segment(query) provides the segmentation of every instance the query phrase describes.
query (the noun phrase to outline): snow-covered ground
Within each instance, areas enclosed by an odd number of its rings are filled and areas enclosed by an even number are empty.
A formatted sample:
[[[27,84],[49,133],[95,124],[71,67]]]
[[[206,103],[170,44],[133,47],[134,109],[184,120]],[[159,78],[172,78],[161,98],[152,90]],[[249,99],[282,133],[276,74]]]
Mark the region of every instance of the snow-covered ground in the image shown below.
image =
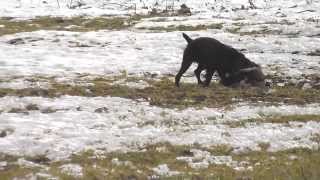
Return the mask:
[[[233,110],[215,109],[206,109],[198,110],[191,108],[184,110],[170,109],[155,107],[143,102],[139,103],[134,101],[120,98],[104,97],[90,98],[66,96],[60,98],[50,99],[38,97],[28,97],[24,98],[10,97],[1,98],[0,105],[1,115],[0,130],[7,131],[7,136],[0,139],[0,148],[2,152],[17,155],[26,155],[31,156],[43,153],[52,159],[62,159],[67,157],[72,153],[87,149],[100,149],[108,152],[117,150],[124,151],[137,149],[149,144],[154,144],[160,142],[169,142],[173,144],[188,145],[197,143],[209,147],[216,144],[228,144],[237,151],[249,150],[259,150],[258,144],[262,142],[269,143],[272,151],[296,147],[305,147],[314,148],[318,145],[310,140],[313,134],[319,132],[320,123],[311,121],[307,123],[291,123],[289,125],[265,123],[258,125],[253,124],[244,127],[232,128],[222,123],[243,120],[253,118],[260,118],[264,115],[285,115],[304,114],[320,114],[319,104],[313,104],[305,107],[293,106],[265,106],[235,105]],[[29,105],[36,105],[39,110],[28,111],[28,113],[10,113],[11,109],[25,109]],[[42,113],[48,109],[53,111],[48,113]],[[104,110],[98,112],[99,108]]]
[[[16,89],[33,86],[24,80],[32,76],[47,77],[57,77],[70,82],[80,74],[91,76],[117,75],[124,71],[133,77],[149,73],[162,76],[175,74],[180,67],[182,53],[186,43],[179,31],[169,32],[155,32],[141,29],[141,28],[177,26],[182,25],[207,25],[219,23],[224,24],[221,29],[187,32],[193,38],[204,36],[213,37],[244,52],[248,58],[260,64],[266,74],[273,76],[289,77],[298,79],[306,75],[320,75],[320,55],[309,55],[320,50],[320,4],[319,0],[308,1],[298,0],[253,0],[258,9],[250,9],[250,4],[244,0],[213,1],[181,0],[175,4],[176,9],[184,3],[191,8],[193,16],[142,19],[132,28],[115,31],[102,30],[95,32],[37,31],[0,36],[0,87]],[[0,97],[0,131],[4,137],[0,137],[0,152],[17,155],[45,155],[52,159],[62,159],[75,152],[91,149],[110,151],[121,150],[121,151],[134,150],[141,146],[162,142],[169,142],[173,144],[191,144],[198,143],[204,146],[228,144],[238,151],[250,149],[259,150],[259,142],[270,143],[270,150],[275,151],[297,147],[317,148],[317,144],[310,140],[313,134],[320,132],[320,123],[311,119],[307,123],[293,122],[288,125],[267,123],[256,124],[232,128],[224,123],[262,117],[260,115],[292,115],[301,114],[320,115],[319,104],[311,104],[304,106],[287,105],[273,106],[242,104],[233,105],[232,109],[200,109],[188,108],[184,110],[169,109],[152,106],[147,102],[138,102],[128,99],[113,97],[79,97],[63,96],[59,98],[23,97]],[[138,13],[146,13],[155,6],[156,1],[138,0],[107,1],[93,0],[83,1],[86,5],[76,8],[67,8],[71,1],[60,0],[59,9],[57,1],[53,0],[40,1],[36,0],[0,0],[0,17],[13,17],[19,20],[33,18],[37,16],[59,16],[66,17],[84,15],[90,16],[113,15],[125,15],[134,13],[134,4]],[[36,105],[36,110],[21,112],[9,112],[16,108],[24,109],[29,105]],[[240,28],[238,33],[230,33],[229,28]],[[11,44],[7,42],[18,38],[18,44]],[[261,30],[267,34],[256,34],[252,33]],[[158,8],[165,9],[163,1]],[[102,107],[102,113],[96,110]],[[48,84],[41,84],[42,89]],[[0,29],[6,27],[0,24]],[[193,73],[191,68],[188,75]],[[48,113],[47,109],[53,110]]]
[[[207,17],[213,15],[219,14],[230,17],[238,17],[238,13],[232,11],[237,10],[242,8],[247,9],[251,6],[248,0],[220,0],[216,1],[208,0],[200,0],[202,1],[190,0],[169,1],[161,0],[2,0],[0,3],[0,16],[5,17],[15,17],[24,19],[39,16],[68,16],[66,17],[84,15],[94,16],[109,15],[126,15],[134,13],[142,14],[141,13],[147,14],[153,8],[164,10],[164,9],[174,7],[174,9],[179,9],[181,4],[185,4],[200,17]],[[310,14],[319,16],[319,0],[253,0],[254,5],[261,9],[256,12],[263,14],[266,18],[270,18],[269,13],[280,12],[290,13],[290,15],[294,14],[291,18],[300,17],[310,17]],[[242,12],[243,15],[248,16],[247,12]],[[306,12],[297,14],[297,12],[301,12],[307,10]]]
[[[186,44],[185,40],[181,37],[181,32],[155,33],[136,32],[124,30],[125,31],[104,31],[80,33],[76,32],[41,31],[4,36],[0,37],[0,46],[1,50],[0,59],[0,77],[5,78],[12,75],[23,77],[35,75],[42,76],[51,76],[62,77],[71,79],[78,74],[105,75],[115,75],[125,71],[130,75],[142,75],[146,73],[151,73],[161,75],[176,74],[181,64],[183,50]],[[240,36],[228,33],[208,31],[206,32],[189,32],[191,37],[212,36],[228,44],[231,44],[238,49],[245,49],[245,53],[247,57],[261,65],[265,73],[271,75],[276,75],[280,74],[285,77],[300,78],[302,74],[306,75],[319,74],[320,71],[319,56],[310,56],[307,54],[319,50],[320,38],[300,36],[302,37],[289,38],[285,36],[273,35],[265,37]],[[20,37],[23,40],[21,44],[13,45],[7,42]],[[77,44],[85,45],[87,47],[77,47]],[[193,74],[192,67],[187,73]],[[302,53],[295,54],[297,51]],[[17,80],[12,82],[16,84]]]

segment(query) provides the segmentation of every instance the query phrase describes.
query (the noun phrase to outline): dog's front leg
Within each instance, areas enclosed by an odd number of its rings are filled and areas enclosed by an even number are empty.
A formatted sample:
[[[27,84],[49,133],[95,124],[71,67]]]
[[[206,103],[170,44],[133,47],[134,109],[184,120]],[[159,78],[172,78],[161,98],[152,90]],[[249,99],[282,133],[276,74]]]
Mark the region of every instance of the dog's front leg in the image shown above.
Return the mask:
[[[212,79],[213,75],[215,71],[214,69],[207,69],[207,71],[205,77],[206,77],[205,81],[203,85],[206,87],[209,86],[210,83]]]

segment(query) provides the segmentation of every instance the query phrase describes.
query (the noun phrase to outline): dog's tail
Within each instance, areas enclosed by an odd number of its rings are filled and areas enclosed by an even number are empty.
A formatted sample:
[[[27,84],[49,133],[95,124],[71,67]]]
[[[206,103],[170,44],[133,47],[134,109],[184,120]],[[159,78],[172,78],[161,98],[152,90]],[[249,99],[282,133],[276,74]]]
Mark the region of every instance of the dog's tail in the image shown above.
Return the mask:
[[[189,36],[184,33],[182,33],[182,34],[184,38],[188,43],[188,44],[192,42],[193,41]]]

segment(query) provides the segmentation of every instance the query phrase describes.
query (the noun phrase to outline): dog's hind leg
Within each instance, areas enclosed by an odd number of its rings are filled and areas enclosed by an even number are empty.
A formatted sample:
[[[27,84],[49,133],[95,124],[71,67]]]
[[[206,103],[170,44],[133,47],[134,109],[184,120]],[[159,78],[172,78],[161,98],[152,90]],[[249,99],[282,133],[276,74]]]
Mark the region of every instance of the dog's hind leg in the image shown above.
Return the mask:
[[[196,70],[194,72],[196,76],[198,83],[199,84],[203,84],[203,80],[202,82],[200,76],[201,72],[206,68],[202,65],[200,64],[198,64],[198,66]]]

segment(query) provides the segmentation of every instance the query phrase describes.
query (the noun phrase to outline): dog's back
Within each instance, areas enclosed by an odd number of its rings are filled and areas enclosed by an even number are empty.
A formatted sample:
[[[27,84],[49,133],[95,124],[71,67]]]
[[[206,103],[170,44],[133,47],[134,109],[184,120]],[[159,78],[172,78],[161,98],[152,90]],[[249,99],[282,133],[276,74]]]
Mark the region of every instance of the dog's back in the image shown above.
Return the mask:
[[[209,68],[222,67],[226,68],[226,67],[230,66],[231,67],[235,66],[237,62],[238,61],[234,59],[240,59],[244,58],[244,55],[239,52],[235,49],[229,46],[224,44],[217,40],[213,38],[205,37],[201,37],[191,41],[187,46],[186,51],[190,51],[186,53],[190,53],[193,58],[193,61],[204,65]]]

